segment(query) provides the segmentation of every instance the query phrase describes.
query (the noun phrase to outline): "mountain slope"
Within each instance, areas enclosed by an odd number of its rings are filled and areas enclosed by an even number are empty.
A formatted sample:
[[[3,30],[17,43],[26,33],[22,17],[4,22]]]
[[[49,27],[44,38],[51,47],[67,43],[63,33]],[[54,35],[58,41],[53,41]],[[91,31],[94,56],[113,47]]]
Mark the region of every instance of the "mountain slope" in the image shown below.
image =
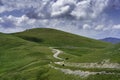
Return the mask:
[[[120,43],[120,39],[119,38],[115,38],[109,37],[108,38],[100,39],[102,41],[113,43],[113,44]]]
[[[73,46],[74,47],[92,47],[96,48],[105,47],[110,44],[104,42],[92,39],[91,39],[84,37],[69,33],[53,29],[45,28],[39,28],[37,29],[33,29],[18,33],[12,34],[14,35],[24,39],[27,40],[36,42],[42,45],[49,46],[54,46],[59,47],[57,46],[61,47],[59,46],[69,47]]]

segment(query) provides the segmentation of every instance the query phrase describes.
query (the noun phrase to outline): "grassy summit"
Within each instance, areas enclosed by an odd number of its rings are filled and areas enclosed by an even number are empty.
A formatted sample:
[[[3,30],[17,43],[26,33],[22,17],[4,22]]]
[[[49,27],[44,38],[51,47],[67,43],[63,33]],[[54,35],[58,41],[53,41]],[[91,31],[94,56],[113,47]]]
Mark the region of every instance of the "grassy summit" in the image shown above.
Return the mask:
[[[22,38],[26,40],[27,40],[39,43],[39,44],[47,46],[53,46],[60,47],[60,46],[64,47],[68,46],[67,47],[71,46],[70,47],[72,46],[75,47],[82,47],[80,46],[85,47],[92,47],[96,48],[105,47],[110,44],[103,42],[97,40],[91,39],[84,37],[69,33],[53,29],[45,28],[39,28],[37,29],[33,29],[18,33],[15,33],[14,35]]]

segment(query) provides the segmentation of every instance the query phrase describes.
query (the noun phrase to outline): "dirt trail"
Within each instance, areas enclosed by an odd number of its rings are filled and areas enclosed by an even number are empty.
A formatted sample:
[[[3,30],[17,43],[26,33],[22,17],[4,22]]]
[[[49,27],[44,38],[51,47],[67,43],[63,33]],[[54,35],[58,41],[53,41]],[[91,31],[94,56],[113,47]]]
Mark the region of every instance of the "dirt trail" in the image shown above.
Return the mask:
[[[87,77],[91,75],[102,74],[108,75],[112,74],[116,74],[115,73],[111,73],[111,72],[108,73],[104,71],[98,72],[92,72],[79,70],[74,70],[61,68],[50,65],[50,67],[56,69],[56,70],[60,70],[62,72],[66,74],[70,74],[82,77],[85,78],[83,77]]]
[[[52,49],[54,54],[53,57],[60,60],[64,60],[61,58],[57,56],[62,53],[61,51],[56,49]]]
[[[116,63],[109,63],[111,62],[107,63],[96,63],[98,62],[94,63],[78,63],[64,62],[54,62],[55,64],[60,65],[65,64],[67,66],[72,67],[85,68],[100,68],[105,69],[103,68],[116,69],[120,69],[120,64]]]
[[[120,68],[120,65],[116,63],[108,63],[110,62],[106,60],[105,62],[101,64],[95,63],[74,63],[66,62],[64,63],[64,61],[57,62],[53,62],[56,64],[61,65],[65,64],[63,65],[70,67],[70,66],[75,67],[90,68],[116,68],[116,69]],[[110,74],[114,74],[114,75],[117,73],[105,72],[107,71],[95,72],[86,71],[78,70],[74,70],[74,71],[70,69],[66,69],[53,66],[51,64],[49,65],[52,69],[53,68],[57,70],[59,70],[66,74],[70,74],[77,75],[81,77],[88,77],[89,75],[104,74],[109,75]],[[51,48],[54,54],[53,57],[59,60],[65,60],[59,57],[58,57],[61,53],[62,55],[62,51],[61,51],[57,49]],[[119,73],[116,74],[119,74],[120,75]]]

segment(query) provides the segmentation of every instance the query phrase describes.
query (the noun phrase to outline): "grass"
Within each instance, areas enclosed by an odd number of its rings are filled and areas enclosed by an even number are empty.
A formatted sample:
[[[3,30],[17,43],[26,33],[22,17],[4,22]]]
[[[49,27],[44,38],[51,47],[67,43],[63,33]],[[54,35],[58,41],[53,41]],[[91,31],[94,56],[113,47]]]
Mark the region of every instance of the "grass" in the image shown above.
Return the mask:
[[[60,61],[53,58],[53,54],[49,47],[56,47],[64,52],[64,54],[62,54],[59,56],[65,59],[66,58],[70,58],[66,61],[71,62],[100,62],[105,59],[110,59],[111,62],[115,62],[120,63],[119,55],[120,57],[119,50],[120,44],[114,45],[104,42],[76,35],[53,29],[45,28],[43,28],[39,29],[33,29],[22,32],[11,34],[4,34],[0,33],[0,80],[62,80],[60,79],[67,80],[118,80],[120,79],[119,75],[115,74],[117,75],[92,75],[86,78],[82,78],[78,76],[65,74],[58,70],[53,69],[48,66],[50,62]],[[66,67],[67,68],[74,69],[78,69],[90,71],[103,71],[100,69],[87,69],[71,67]],[[118,72],[120,71],[105,69],[106,71],[111,72]],[[63,68],[65,68],[64,67],[60,67]]]
[[[84,37],[69,33],[53,29],[45,28],[40,28],[42,29],[36,28],[38,29],[33,29],[22,32],[16,33],[12,35],[14,35],[24,39],[27,40],[34,42],[36,42],[42,45],[49,46],[62,47],[60,46],[65,47],[72,47],[70,46],[77,47],[82,47],[80,46],[84,47],[88,47],[101,48],[106,47],[106,46],[110,44],[108,43],[107,43],[100,41],[92,39],[91,39]],[[36,41],[39,40],[40,40],[40,42]]]
[[[44,73],[44,66],[48,64],[49,62],[54,60],[52,56],[53,54],[49,48],[44,46],[40,46],[40,45],[34,42],[27,41],[17,37],[10,35],[0,34],[0,73],[1,77],[0,80],[4,79],[7,80],[21,80],[21,79],[23,80],[27,78],[27,77],[30,78],[26,80],[32,80],[32,77],[36,77],[36,76],[38,72],[38,71],[42,70]],[[35,74],[35,75],[32,74],[36,73]],[[36,71],[33,70],[35,69]],[[28,71],[31,70],[30,72]]]

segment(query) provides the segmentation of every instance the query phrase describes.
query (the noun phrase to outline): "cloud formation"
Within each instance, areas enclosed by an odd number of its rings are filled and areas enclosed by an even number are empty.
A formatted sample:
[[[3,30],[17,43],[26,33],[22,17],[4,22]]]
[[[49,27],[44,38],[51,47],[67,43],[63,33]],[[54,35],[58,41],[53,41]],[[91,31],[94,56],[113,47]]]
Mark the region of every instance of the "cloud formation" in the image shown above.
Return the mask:
[[[115,26],[114,24],[113,29],[120,29],[120,24],[116,25]]]
[[[74,10],[75,6],[75,1],[73,0],[57,0],[57,1],[53,3],[51,9],[52,7],[51,16],[52,17],[56,17],[61,16],[62,17],[63,16],[70,15],[70,13]]]
[[[120,18],[116,19],[116,18],[111,18],[111,14],[114,17],[114,14],[120,13],[120,1],[118,0],[33,0],[0,0],[0,31],[3,32],[14,32],[21,31],[27,29],[38,27],[46,27],[59,29],[86,36],[95,38],[99,38],[99,35],[97,34],[103,34],[106,32],[110,32],[112,29],[112,32],[117,35],[120,23],[118,21],[116,24],[115,19],[116,21]],[[110,34],[114,36],[116,36],[112,34],[112,33]],[[120,17],[119,14],[118,17]],[[107,35],[103,36],[104,37]]]

